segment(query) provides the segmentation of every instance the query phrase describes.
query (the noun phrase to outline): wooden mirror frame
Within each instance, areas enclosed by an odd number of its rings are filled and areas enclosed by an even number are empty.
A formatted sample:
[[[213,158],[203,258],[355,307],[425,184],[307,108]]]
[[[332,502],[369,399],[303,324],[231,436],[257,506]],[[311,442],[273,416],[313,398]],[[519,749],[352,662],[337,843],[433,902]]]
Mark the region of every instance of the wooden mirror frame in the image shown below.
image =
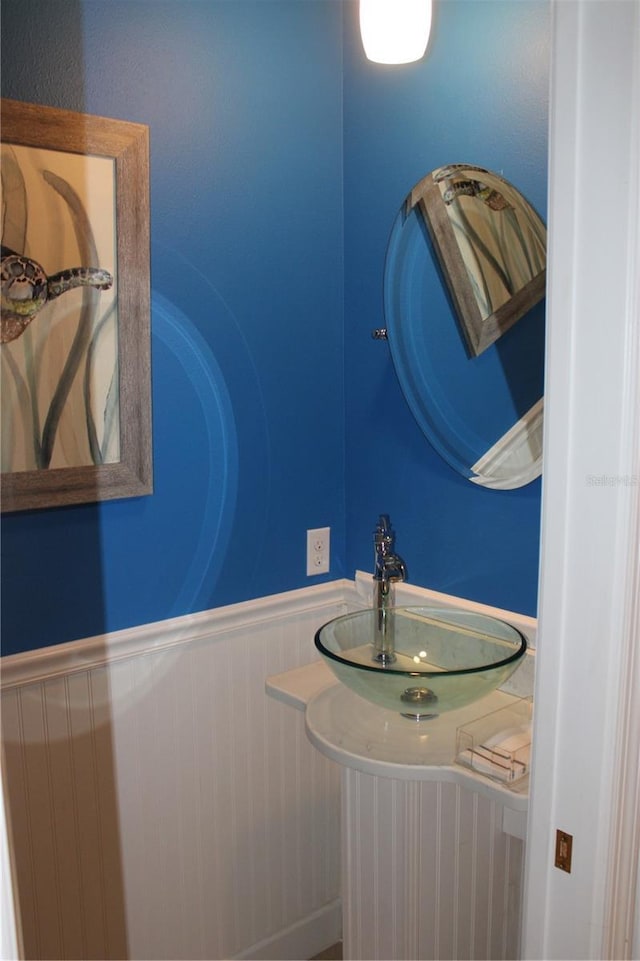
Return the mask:
[[[2,474],[2,512],[91,502],[149,494],[153,491],[152,476],[150,339],[149,228],[149,130],[147,126],[32,104],[1,99],[2,143],[109,158],[114,162],[116,207],[115,218],[117,281],[120,459],[114,463],[6,472]]]
[[[428,230],[458,316],[470,356],[477,356],[493,343],[545,295],[546,277],[546,263],[539,260],[537,233],[544,232],[546,247],[546,229],[543,222],[525,198],[507,181],[484,168],[461,164],[453,164],[433,170],[413,188],[406,201],[407,214],[418,204]],[[496,246],[492,252],[478,235],[474,240],[455,220],[451,213],[464,201],[470,209],[498,218],[506,216],[506,210],[513,219],[515,244],[521,243],[526,258],[532,261],[526,282],[509,275],[508,259],[510,250]],[[508,293],[503,286],[501,301],[494,309],[483,311],[470,267],[466,261],[459,237],[463,233],[480,276],[484,272],[513,280],[514,291]]]

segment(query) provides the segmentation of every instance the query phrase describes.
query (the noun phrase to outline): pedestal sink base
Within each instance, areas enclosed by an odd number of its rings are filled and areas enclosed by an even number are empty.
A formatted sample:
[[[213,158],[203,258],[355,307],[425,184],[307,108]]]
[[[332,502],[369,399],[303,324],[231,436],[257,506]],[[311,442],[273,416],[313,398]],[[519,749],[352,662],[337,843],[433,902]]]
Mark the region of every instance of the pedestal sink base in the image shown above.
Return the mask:
[[[411,782],[373,776],[345,767],[342,771],[343,917],[343,958],[382,961],[471,958],[480,959],[518,959],[524,842],[503,832],[503,805],[459,784],[439,781]]]

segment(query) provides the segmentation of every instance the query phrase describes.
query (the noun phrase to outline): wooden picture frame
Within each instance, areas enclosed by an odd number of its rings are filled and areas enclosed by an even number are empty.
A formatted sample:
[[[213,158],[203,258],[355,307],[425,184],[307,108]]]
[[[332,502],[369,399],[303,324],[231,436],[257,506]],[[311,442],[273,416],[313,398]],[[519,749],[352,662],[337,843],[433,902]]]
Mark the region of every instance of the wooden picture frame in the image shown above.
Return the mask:
[[[546,228],[542,220],[524,197],[505,179],[485,169],[462,164],[454,164],[433,170],[413,188],[406,201],[407,215],[417,204],[426,225],[456,311],[469,354],[473,357],[480,354],[544,297],[546,285]]]
[[[149,133],[148,126],[4,99],[0,100],[3,167],[3,247],[38,262],[47,275],[49,299],[24,331],[10,330],[15,300],[8,301],[10,262],[18,273],[21,258],[3,258],[2,308],[3,338],[13,338],[0,346],[3,378],[23,406],[16,409],[22,423],[5,445],[1,479],[3,512],[85,503],[152,494],[149,237]],[[93,269],[105,266],[81,261],[98,251],[94,236],[112,236],[110,256],[114,259],[110,294],[95,289]],[[61,448],[61,412],[82,381],[87,439],[78,428],[83,415],[75,415],[74,428],[65,428],[73,438],[73,457]],[[36,249],[44,237],[53,262],[57,243],[75,244],[81,263],[44,263]],[[91,278],[71,294],[52,286],[52,275],[65,278],[64,268],[75,268]],[[61,348],[46,341],[63,333],[69,350],[61,362],[59,381],[55,382],[50,369]],[[92,379],[99,358],[103,396],[96,402]],[[51,172],[49,161],[72,172],[69,180]],[[43,404],[42,395],[47,373],[53,385]],[[108,316],[111,369],[105,360]],[[29,221],[39,218],[38,229],[29,236]],[[46,171],[34,158],[46,157]],[[96,418],[92,405],[104,402]],[[32,297],[32,287],[16,296]],[[54,312],[64,303],[65,318]],[[15,249],[26,237],[25,250]],[[29,364],[21,373],[17,363]],[[94,181],[107,189],[92,187]]]

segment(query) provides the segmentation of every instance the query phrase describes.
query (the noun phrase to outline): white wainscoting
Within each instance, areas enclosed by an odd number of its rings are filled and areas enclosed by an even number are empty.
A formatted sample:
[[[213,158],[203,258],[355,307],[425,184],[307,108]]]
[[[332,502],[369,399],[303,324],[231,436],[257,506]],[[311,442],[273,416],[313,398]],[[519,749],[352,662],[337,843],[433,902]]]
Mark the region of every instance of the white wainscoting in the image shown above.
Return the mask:
[[[340,938],[340,771],[307,742],[303,714],[265,695],[266,677],[315,661],[314,631],[331,617],[371,604],[371,576],[357,572],[355,581],[343,580],[98,637],[3,658],[1,680],[3,765],[16,865],[16,882],[27,959],[297,959],[310,957]],[[420,944],[420,950],[443,951],[453,937],[456,954],[423,955],[465,957],[469,923],[478,935],[495,957],[510,957],[517,927],[512,908],[519,896],[519,843],[500,832],[497,813],[458,797],[451,845],[473,833],[478,851],[466,844],[451,870],[440,858],[440,882],[456,870],[459,928],[441,928],[435,948]],[[398,587],[397,602],[470,606],[511,620],[533,640],[536,621],[407,585]],[[488,830],[494,843],[495,893],[477,885],[473,920],[466,916],[462,893],[473,881]],[[413,858],[414,792],[436,790],[412,785],[393,789],[407,792],[407,799],[397,798],[393,831]],[[358,842],[362,858],[374,859],[386,829],[379,824]],[[372,932],[347,933],[356,957],[367,957],[365,936],[382,937]],[[362,862],[364,876],[381,891],[393,882]],[[431,821],[430,799],[425,797],[420,823],[437,825],[435,838],[452,825]],[[507,927],[484,915],[506,897]],[[532,680],[532,664],[519,669],[526,691]],[[449,818],[449,800],[441,798],[438,818]],[[390,786],[379,783],[371,800]]]
[[[12,827],[18,897],[27,959],[204,959],[309,957],[340,937],[340,782],[338,769],[306,740],[303,715],[264,695],[266,676],[314,661],[313,631],[325,621],[344,612],[348,583],[340,581],[127,631],[2,659],[2,709],[5,780]]]

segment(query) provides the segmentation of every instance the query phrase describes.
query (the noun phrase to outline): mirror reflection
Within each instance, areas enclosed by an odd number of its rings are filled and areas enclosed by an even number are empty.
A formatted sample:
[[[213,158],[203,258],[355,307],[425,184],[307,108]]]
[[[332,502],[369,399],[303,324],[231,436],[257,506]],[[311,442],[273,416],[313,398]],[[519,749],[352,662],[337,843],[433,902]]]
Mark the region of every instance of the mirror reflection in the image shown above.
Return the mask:
[[[470,353],[477,354],[484,350],[544,296],[546,269],[546,229],[541,219],[525,198],[503,178],[483,168],[455,164],[439,168],[428,175],[412,190],[407,202],[412,206],[419,204],[456,308]]]
[[[385,309],[388,337],[394,364],[408,404],[430,442],[451,466],[477,485],[507,490],[525,485],[541,474],[542,450],[546,228],[538,214],[518,190],[497,174],[473,165],[453,164],[433,170],[411,190],[392,228],[385,269]]]

